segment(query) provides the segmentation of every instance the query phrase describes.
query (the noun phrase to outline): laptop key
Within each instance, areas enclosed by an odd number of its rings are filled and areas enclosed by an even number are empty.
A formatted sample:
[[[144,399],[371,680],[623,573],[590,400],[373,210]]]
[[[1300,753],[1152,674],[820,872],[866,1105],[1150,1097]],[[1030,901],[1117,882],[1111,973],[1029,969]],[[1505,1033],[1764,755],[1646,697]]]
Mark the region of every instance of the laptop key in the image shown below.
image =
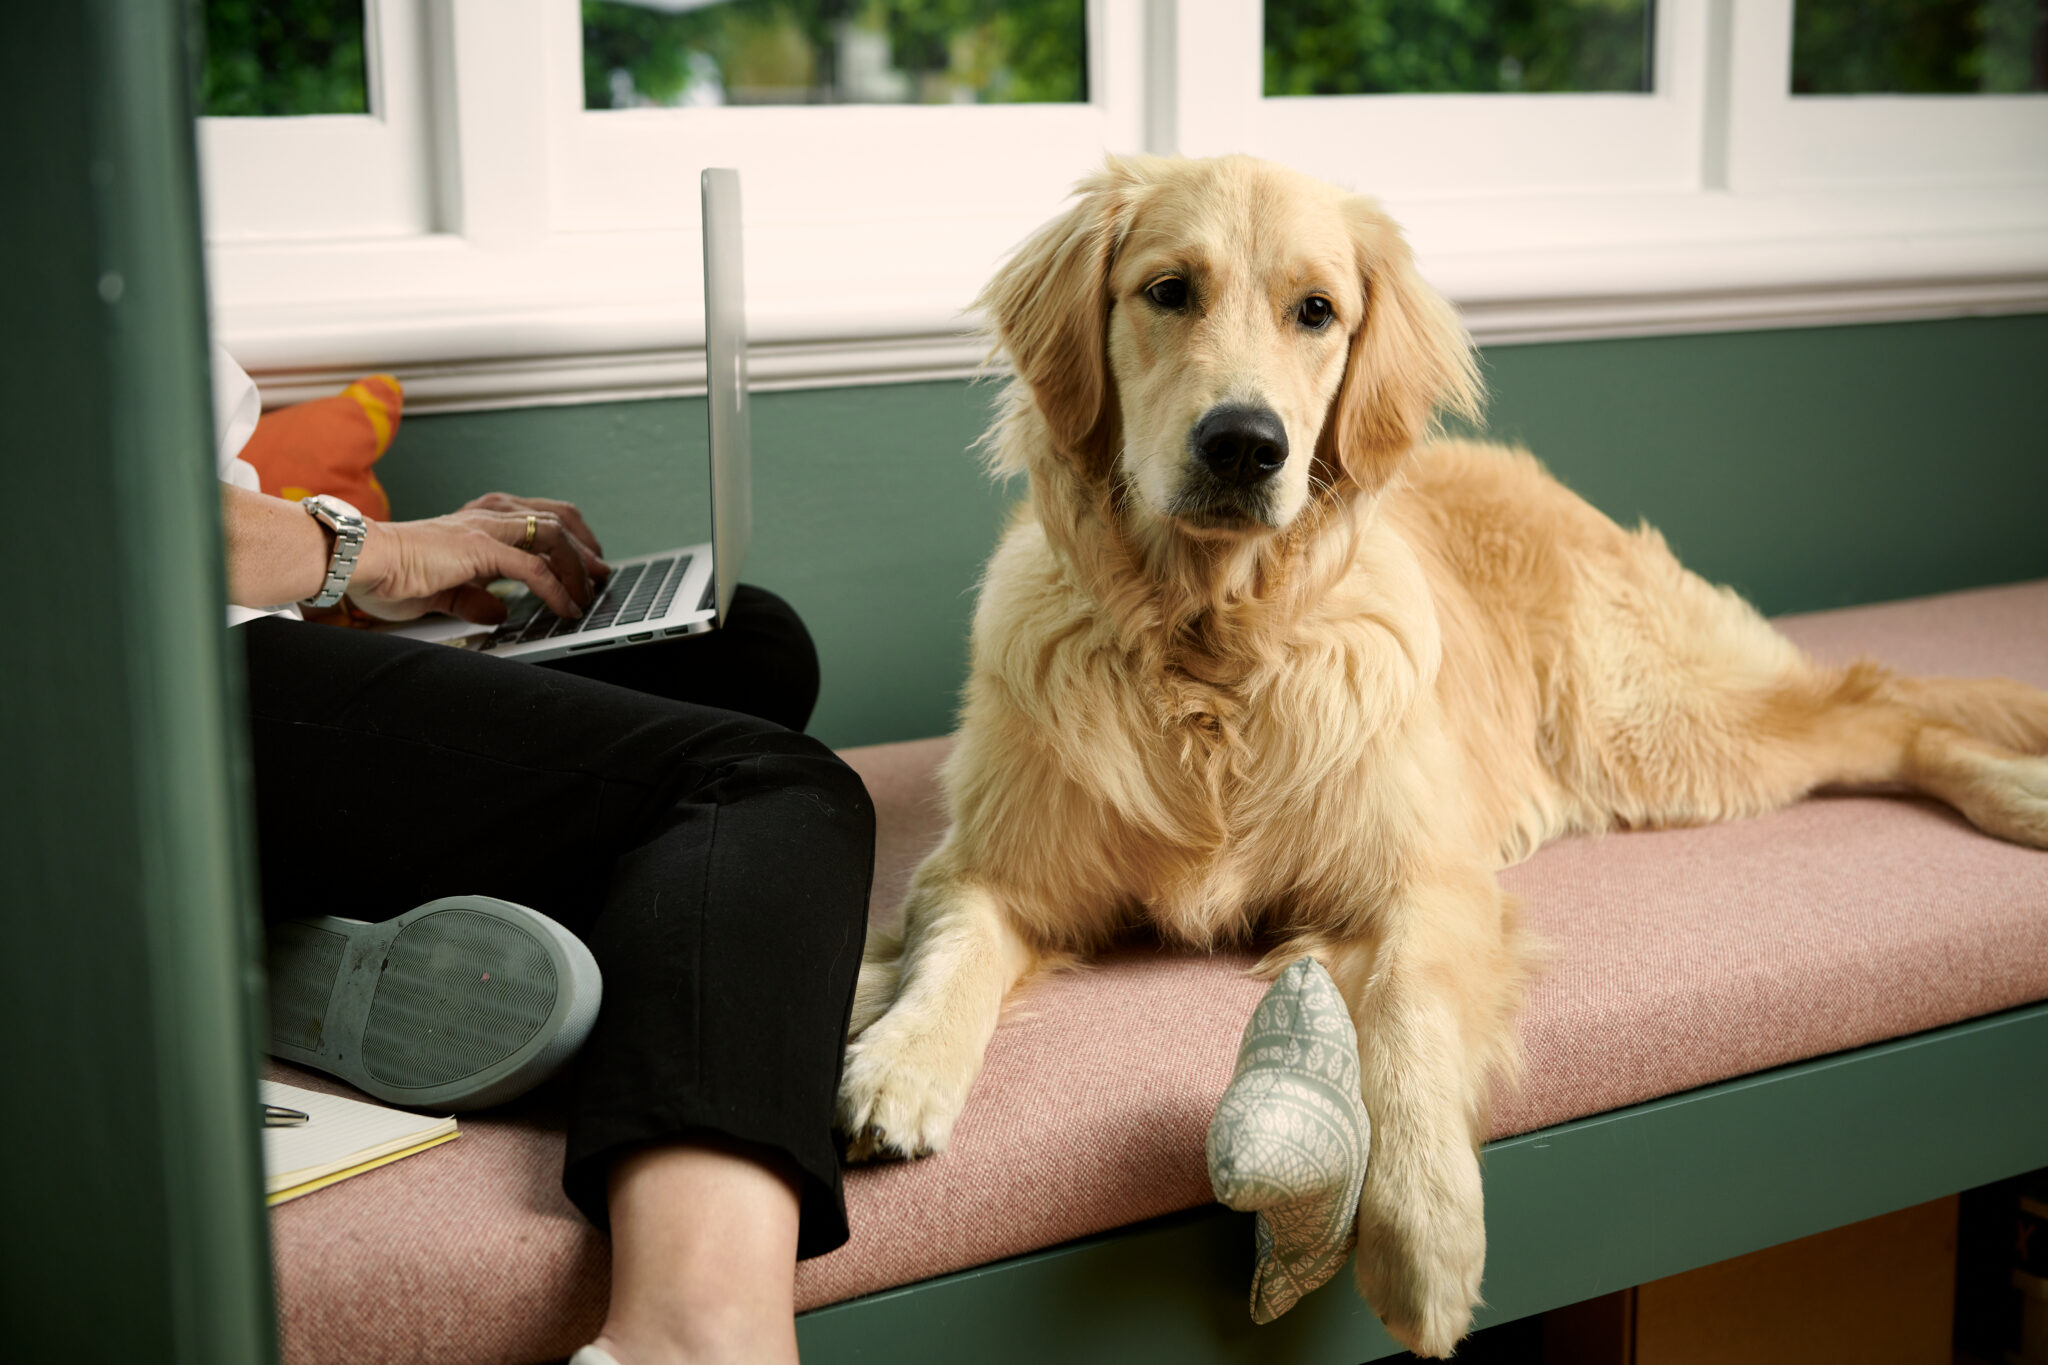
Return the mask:
[[[645,619],[658,591],[673,570],[675,559],[670,558],[651,562],[646,571],[627,599],[616,623],[621,625],[637,623]]]
[[[692,562],[692,556],[685,554],[678,557],[677,565],[657,594],[650,613],[657,621],[667,615]]]
[[[635,565],[618,571],[605,590],[593,603],[581,626],[586,631],[610,627],[642,572],[643,566]]]
[[[544,605],[539,597],[529,592],[509,603],[507,617],[500,627],[500,633],[515,632],[525,627],[542,609]]]

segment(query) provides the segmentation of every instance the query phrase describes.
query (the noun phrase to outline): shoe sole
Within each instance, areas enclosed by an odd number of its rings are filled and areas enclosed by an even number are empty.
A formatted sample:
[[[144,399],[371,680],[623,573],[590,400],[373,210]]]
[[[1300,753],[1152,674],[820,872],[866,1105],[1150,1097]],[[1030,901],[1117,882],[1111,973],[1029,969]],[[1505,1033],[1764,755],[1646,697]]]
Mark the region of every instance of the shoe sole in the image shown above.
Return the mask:
[[[416,1108],[463,1110],[503,1103],[533,1088],[565,1064],[587,1037],[601,1001],[601,976],[589,949],[560,925],[521,905],[472,894],[438,899],[381,924],[325,916],[276,924],[269,928],[270,1054],[331,1074],[386,1102]]]

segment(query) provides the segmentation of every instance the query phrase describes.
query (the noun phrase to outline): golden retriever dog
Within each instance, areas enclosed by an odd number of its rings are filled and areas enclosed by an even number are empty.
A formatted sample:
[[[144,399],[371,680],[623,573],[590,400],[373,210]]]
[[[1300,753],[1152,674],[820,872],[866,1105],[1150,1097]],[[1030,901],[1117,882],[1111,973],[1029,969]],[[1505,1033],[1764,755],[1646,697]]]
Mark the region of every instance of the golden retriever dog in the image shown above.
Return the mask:
[[[1431,437],[1439,411],[1475,415],[1481,398],[1468,338],[1454,310],[1417,275],[1400,230],[1373,202],[1250,158],[1114,160],[1000,270],[979,301],[1017,375],[986,441],[996,471],[1028,477],[1029,493],[989,564],[980,592],[960,734],[942,775],[951,829],[916,872],[899,923],[871,934],[843,1076],[839,1120],[853,1158],[942,1150],[1012,987],[1043,964],[1073,959],[1136,924],[1197,949],[1262,937],[1267,972],[1312,953],[1337,981],[1356,1022],[1375,1146],[1357,1218],[1359,1285],[1392,1334],[1419,1354],[1445,1355],[1468,1330],[1485,1259],[1479,1162],[1491,1085],[1512,1077],[1530,947],[1495,873],[1562,833],[1728,820],[1773,810],[1824,784],[1900,784],[1942,798],[1991,835],[2048,847],[2048,695],[2008,681],[1909,680],[1870,664],[1826,668],[1807,659],[1741,598],[1684,570],[1653,530],[1623,531],[1516,449]]]

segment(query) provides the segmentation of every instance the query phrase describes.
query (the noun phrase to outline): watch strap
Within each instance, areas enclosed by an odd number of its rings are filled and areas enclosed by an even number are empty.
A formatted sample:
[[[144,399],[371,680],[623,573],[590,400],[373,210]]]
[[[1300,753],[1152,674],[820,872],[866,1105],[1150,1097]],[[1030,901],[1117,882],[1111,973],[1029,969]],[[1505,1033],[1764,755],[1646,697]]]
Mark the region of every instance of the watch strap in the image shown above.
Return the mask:
[[[366,537],[366,525],[360,513],[346,503],[326,495],[314,495],[301,500],[301,505],[316,520],[334,532],[335,541],[326,576],[318,593],[304,602],[306,606],[317,609],[332,606],[341,599],[350,581]]]

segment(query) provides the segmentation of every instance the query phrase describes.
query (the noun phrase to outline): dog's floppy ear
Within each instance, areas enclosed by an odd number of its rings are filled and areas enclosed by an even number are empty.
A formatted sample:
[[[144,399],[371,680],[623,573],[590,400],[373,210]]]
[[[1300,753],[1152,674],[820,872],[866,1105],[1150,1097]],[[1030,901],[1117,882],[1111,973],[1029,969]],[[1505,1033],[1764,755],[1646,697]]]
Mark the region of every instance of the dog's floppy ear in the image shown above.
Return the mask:
[[[1371,493],[1385,484],[1410,449],[1431,430],[1439,411],[1477,419],[1484,397],[1467,332],[1451,305],[1417,275],[1409,246],[1397,226],[1369,199],[1353,196],[1343,202],[1365,291],[1365,317],[1352,337],[1345,375],[1319,441],[1318,459]]]
[[[1040,230],[1005,263],[976,301],[1019,375],[1024,379],[1060,448],[1083,459],[1099,472],[1107,467],[1109,437],[1115,426],[1106,355],[1106,326],[1110,303],[1106,282],[1111,261],[1130,220],[1139,181],[1137,162],[1112,157],[1105,170],[1078,185],[1079,203]]]

